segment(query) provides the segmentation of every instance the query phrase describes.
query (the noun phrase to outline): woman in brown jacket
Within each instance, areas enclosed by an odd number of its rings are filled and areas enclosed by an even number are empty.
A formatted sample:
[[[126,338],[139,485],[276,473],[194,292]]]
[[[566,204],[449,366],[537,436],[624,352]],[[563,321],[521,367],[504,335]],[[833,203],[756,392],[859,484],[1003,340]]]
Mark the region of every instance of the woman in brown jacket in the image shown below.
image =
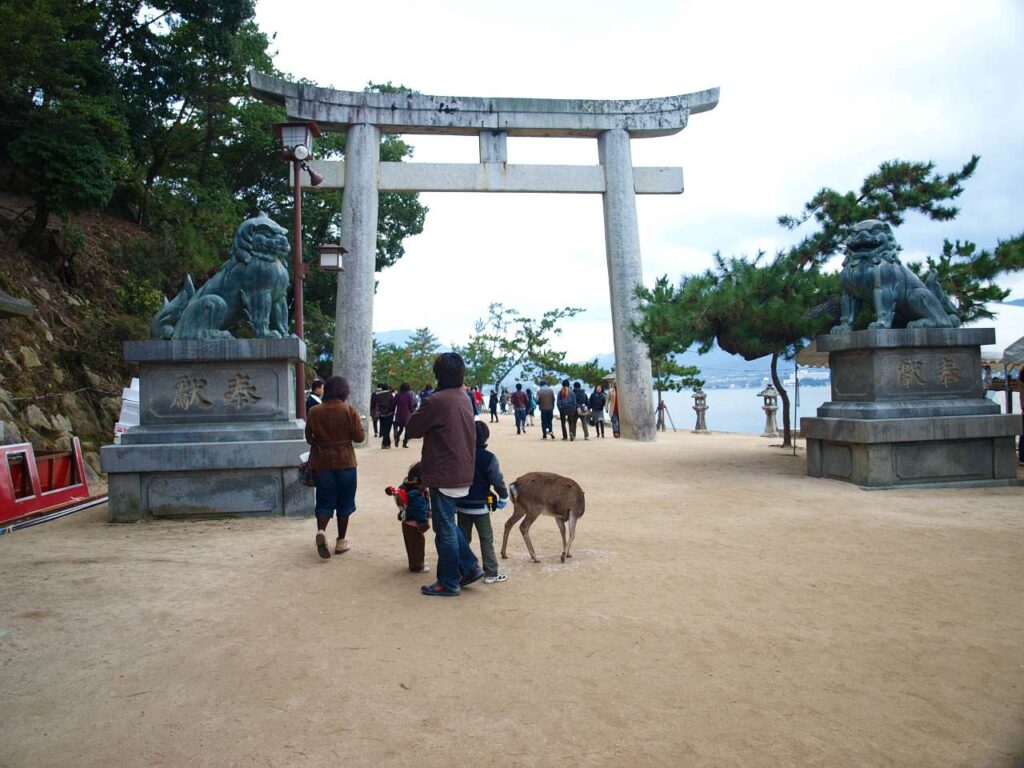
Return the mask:
[[[365,440],[365,431],[360,417],[355,408],[346,402],[350,391],[348,382],[340,376],[333,376],[326,382],[323,403],[308,412],[304,437],[311,446],[309,465],[315,472],[315,511],[317,523],[316,547],[320,557],[327,559],[332,555],[326,543],[326,526],[336,511],[338,532],[334,553],[341,554],[350,549],[346,537],[349,516],[355,511],[356,475],[356,460],[353,444]]]

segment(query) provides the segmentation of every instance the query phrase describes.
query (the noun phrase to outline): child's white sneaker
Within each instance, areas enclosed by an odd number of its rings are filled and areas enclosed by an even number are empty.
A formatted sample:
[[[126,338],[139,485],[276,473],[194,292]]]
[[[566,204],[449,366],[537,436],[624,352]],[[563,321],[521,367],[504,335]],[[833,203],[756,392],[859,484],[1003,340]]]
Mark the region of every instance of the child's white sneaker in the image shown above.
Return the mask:
[[[485,576],[483,580],[484,584],[490,584],[507,581],[508,576],[504,573],[499,573],[494,576]]]

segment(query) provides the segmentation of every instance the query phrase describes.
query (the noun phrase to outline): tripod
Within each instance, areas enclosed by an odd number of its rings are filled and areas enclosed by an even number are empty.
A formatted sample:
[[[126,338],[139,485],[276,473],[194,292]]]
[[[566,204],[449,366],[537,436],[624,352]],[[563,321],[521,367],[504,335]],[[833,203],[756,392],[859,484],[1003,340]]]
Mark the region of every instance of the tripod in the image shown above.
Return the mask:
[[[657,409],[656,430],[659,431],[666,431],[665,420],[667,415],[668,420],[671,425],[674,432],[677,431],[667,406],[664,400],[659,400]]]

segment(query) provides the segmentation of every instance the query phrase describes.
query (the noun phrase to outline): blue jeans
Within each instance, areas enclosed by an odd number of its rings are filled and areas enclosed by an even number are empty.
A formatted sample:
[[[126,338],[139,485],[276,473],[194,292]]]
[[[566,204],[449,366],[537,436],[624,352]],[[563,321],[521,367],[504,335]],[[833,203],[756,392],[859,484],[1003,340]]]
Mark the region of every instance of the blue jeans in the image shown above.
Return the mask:
[[[524,408],[515,408],[514,411],[517,433],[526,428],[526,416],[527,410]]]
[[[478,560],[469,547],[464,535],[456,523],[456,501],[436,490],[431,488],[432,519],[435,535],[435,546],[438,554],[437,581],[446,588],[456,592],[460,590],[460,580],[462,576],[477,572],[480,568]]]
[[[347,517],[355,511],[355,498],[357,483],[357,472],[356,467],[346,469],[316,470],[315,477],[315,513],[317,517],[332,518],[336,509],[339,517]]]

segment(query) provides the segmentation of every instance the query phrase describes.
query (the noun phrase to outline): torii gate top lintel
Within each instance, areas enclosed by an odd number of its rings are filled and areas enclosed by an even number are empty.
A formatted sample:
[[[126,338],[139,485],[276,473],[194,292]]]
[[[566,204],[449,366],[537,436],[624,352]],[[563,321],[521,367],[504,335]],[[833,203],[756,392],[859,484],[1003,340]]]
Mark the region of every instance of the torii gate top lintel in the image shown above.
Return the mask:
[[[284,105],[289,118],[316,121],[321,127],[343,129],[352,124],[371,124],[388,133],[475,135],[485,131],[499,131],[511,136],[550,137],[554,136],[595,137],[608,130],[625,129],[632,139],[672,135],[686,127],[689,115],[711,110],[718,104],[719,88],[668,97],[628,100],[579,100],[510,98],[451,97],[417,94],[346,91],[289,81],[250,70],[249,83],[254,94],[265,101]]]

